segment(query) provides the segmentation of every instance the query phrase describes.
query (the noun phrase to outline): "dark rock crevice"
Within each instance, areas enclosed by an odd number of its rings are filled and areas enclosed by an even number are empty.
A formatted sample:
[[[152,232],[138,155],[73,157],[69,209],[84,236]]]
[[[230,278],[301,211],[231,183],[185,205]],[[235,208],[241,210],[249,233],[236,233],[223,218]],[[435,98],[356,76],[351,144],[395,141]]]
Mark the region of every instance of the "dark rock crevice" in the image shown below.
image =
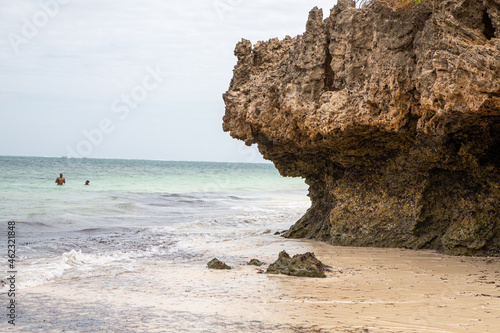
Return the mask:
[[[326,34],[326,39],[327,41],[325,49],[326,56],[325,59],[325,90],[328,91],[332,91],[333,89],[334,77],[335,75],[333,70],[331,66],[332,58],[329,47],[330,47],[330,36],[328,31]]]
[[[482,24],[483,22],[484,27],[484,31],[483,33],[485,37],[489,40],[490,40],[495,37],[496,32],[491,19],[486,9],[485,9],[483,13]]]

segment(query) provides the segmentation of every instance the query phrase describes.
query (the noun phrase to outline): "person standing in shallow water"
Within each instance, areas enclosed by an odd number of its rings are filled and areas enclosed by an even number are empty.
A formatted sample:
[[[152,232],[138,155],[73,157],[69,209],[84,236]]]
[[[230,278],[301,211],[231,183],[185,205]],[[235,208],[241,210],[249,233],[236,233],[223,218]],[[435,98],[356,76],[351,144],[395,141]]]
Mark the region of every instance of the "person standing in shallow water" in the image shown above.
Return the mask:
[[[55,183],[57,183],[57,185],[61,185],[65,184],[65,177],[64,179],[62,172],[59,177],[55,180]]]
[[[89,185],[89,180],[86,180],[84,185]]]

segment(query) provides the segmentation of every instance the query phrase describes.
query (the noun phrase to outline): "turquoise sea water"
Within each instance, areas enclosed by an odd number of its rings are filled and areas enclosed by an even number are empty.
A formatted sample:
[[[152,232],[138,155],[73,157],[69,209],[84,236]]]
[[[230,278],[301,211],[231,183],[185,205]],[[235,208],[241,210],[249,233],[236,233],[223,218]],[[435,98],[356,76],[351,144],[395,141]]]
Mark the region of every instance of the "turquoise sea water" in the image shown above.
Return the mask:
[[[16,221],[17,253],[20,288],[34,286],[67,278],[81,278],[103,274],[118,274],[126,270],[140,269],[141,261],[152,257],[197,262],[209,256],[206,250],[197,250],[197,244],[224,237],[236,239],[264,232],[273,228],[280,230],[289,226],[308,208],[307,188],[302,179],[282,178],[271,164],[258,164],[124,160],[44,158],[34,157],[0,157],[0,214],[2,221],[1,238],[6,239],[8,221]],[[67,180],[65,185],[57,186],[54,181],[61,172]],[[83,185],[87,179],[91,182],[89,186]]]

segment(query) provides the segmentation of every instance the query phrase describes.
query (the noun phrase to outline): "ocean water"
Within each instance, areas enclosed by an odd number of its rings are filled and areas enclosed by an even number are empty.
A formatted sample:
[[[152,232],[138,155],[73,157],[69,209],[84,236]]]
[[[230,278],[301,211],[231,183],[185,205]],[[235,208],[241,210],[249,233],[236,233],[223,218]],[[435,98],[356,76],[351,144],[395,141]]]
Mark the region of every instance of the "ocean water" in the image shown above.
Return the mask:
[[[211,258],[218,251],[210,245],[220,239],[238,240],[253,235],[265,234],[286,229],[308,209],[307,187],[302,179],[281,177],[272,164],[258,164],[121,160],[44,158],[32,157],[0,157],[0,240],[5,258],[4,279],[7,269],[7,233],[8,221],[15,221],[17,288],[22,289],[69,279],[79,279],[137,271],[150,259],[198,265]],[[67,180],[65,185],[57,186],[54,181],[61,172]],[[5,293],[8,288],[4,285],[0,292]],[[87,179],[91,182],[89,186],[83,185]]]

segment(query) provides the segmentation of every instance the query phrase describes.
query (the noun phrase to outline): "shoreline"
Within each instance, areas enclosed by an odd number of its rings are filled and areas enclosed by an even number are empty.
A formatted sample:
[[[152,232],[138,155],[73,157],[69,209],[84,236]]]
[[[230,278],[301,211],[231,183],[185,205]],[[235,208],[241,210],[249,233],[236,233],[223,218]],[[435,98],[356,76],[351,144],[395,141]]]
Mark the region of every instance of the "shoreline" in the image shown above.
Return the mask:
[[[500,258],[468,257],[453,257],[430,251],[394,249],[337,247],[316,241],[286,239],[267,234],[237,240],[221,240],[209,246],[213,255],[234,268],[229,271],[208,270],[205,262],[175,262],[153,259],[144,264],[141,270],[114,275],[60,281],[19,291],[19,313],[16,330],[23,332],[50,331],[98,331],[191,332],[345,332],[497,332],[500,328]],[[270,265],[282,249],[290,254],[314,252],[317,258],[334,269],[326,278],[303,278],[280,275],[257,274],[258,267],[244,265],[249,259],[257,258]]]

